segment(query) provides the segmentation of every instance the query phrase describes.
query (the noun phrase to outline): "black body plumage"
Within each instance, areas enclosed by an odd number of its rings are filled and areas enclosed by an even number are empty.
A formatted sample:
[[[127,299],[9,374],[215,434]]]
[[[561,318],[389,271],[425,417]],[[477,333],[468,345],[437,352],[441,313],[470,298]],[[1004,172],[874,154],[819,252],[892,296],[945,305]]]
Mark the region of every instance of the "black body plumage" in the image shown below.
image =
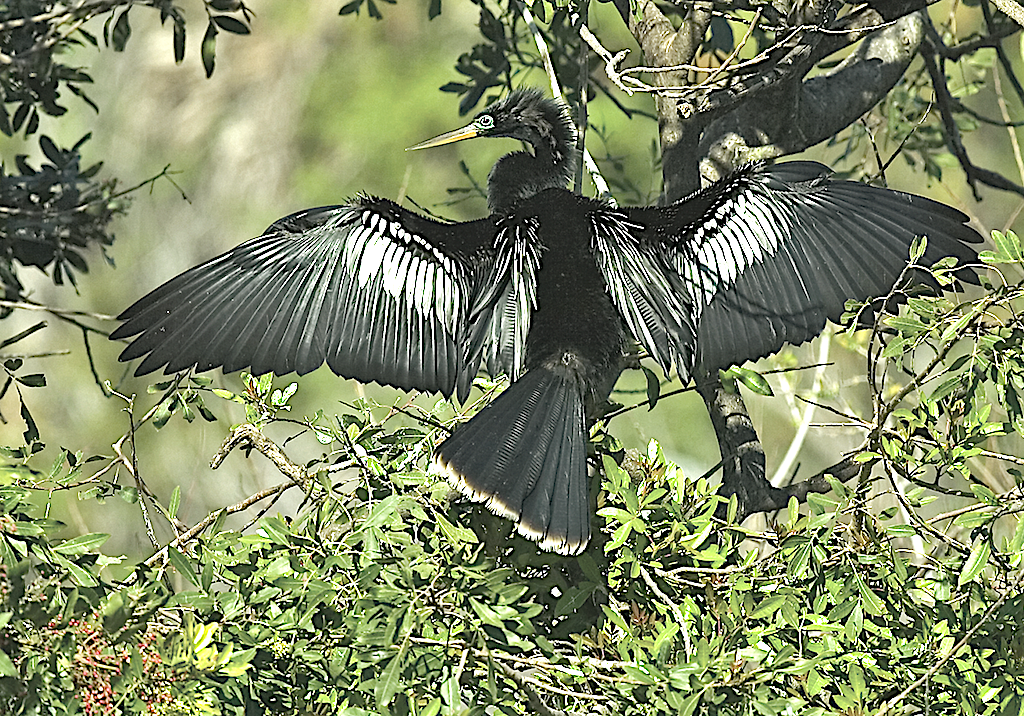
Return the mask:
[[[808,161],[749,167],[671,206],[618,209],[564,190],[573,164],[573,129],[563,106],[532,91],[518,91],[480,113],[470,125],[414,147],[432,146],[475,136],[519,138],[533,150],[506,154],[493,168],[489,182],[490,217],[476,221],[447,224],[428,219],[380,198],[360,197],[346,205],[312,209],[278,220],[262,235],[167,282],[126,309],[112,339],[133,338],[120,359],[144,358],[136,372],[249,368],[254,373],[307,373],[325,362],[340,376],[464,397],[481,366],[510,376],[511,387],[438,447],[433,462],[460,490],[516,522],[519,530],[545,548],[572,554],[584,548],[591,534],[586,431],[613,387],[625,342],[636,339],[667,372],[674,368],[685,382],[697,364],[713,369],[765,356],[790,343],[807,341],[842,314],[846,300],[886,295],[903,270],[915,236],[928,235],[924,265],[951,255],[968,264],[978,258],[970,245],[981,240],[961,212],[929,199],[831,178],[827,167]]]

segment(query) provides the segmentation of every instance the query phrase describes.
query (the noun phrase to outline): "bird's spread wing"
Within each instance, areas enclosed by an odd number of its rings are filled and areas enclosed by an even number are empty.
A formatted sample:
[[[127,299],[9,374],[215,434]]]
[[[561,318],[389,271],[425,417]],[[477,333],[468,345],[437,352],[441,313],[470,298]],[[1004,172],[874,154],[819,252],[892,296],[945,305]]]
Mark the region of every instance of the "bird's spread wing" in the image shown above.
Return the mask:
[[[645,227],[638,234],[641,244],[663,256],[671,271],[670,281],[679,287],[696,323],[697,359],[707,368],[724,367],[769,355],[787,343],[798,344],[819,334],[827,320],[838,320],[848,299],[862,300],[887,294],[906,266],[914,237],[926,234],[929,243],[921,262],[929,266],[945,256],[956,256],[963,264],[977,261],[976,252],[968,245],[982,240],[966,223],[968,217],[949,206],[918,196],[831,178],[829,168],[814,162],[799,161],[746,169],[670,207],[627,210],[630,220]]]
[[[597,265],[604,277],[608,292],[631,334],[658,362],[667,374],[675,365],[681,376],[688,376],[694,356],[695,317],[670,265],[665,262],[665,254],[652,241],[643,241],[644,226],[631,221],[625,212],[602,206],[591,213],[591,240]]]
[[[115,339],[136,336],[120,356],[123,361],[146,356],[136,371],[137,376],[162,368],[168,373],[196,366],[197,371],[221,367],[227,372],[249,367],[253,373],[308,373],[325,362],[339,375],[403,388],[464,394],[480,364],[470,354],[470,316],[488,313],[478,303],[482,293],[476,282],[487,273],[478,266],[493,261],[494,221],[486,220],[464,224],[442,224],[414,214],[386,200],[362,197],[347,205],[311,209],[276,221],[264,234],[182,274],[143,297],[119,316],[124,323],[110,336]]]
[[[538,238],[539,220],[530,214],[524,216],[510,216],[500,220],[494,242],[495,261],[482,267],[483,273],[477,283],[482,288],[474,303],[477,308],[471,319],[471,355],[482,352],[490,375],[506,374],[513,382],[524,372],[526,340],[531,324],[531,315],[537,306],[536,289],[536,273],[539,266],[541,249]]]

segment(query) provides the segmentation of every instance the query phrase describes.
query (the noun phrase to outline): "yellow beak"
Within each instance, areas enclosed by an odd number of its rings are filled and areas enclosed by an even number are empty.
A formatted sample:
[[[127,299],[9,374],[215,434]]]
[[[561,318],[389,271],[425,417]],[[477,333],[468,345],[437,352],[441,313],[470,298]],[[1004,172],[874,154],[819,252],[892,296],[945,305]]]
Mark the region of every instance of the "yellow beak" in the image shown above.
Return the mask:
[[[439,146],[479,136],[478,132],[474,125],[470,124],[462,128],[450,131],[407,148],[406,152]]]

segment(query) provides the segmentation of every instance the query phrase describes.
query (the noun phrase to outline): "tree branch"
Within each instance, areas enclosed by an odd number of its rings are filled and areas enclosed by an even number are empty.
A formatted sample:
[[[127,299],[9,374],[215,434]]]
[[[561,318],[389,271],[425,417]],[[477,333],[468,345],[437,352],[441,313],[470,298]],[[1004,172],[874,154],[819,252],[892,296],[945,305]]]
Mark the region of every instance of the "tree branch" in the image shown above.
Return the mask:
[[[775,68],[775,84],[745,91],[773,90],[767,96],[754,101],[749,98],[727,115],[710,126],[701,145],[701,154],[707,157],[702,168],[704,176],[721,177],[739,165],[755,160],[777,157],[799,152],[832,136],[855,121],[879,102],[902,77],[924,38],[924,23],[917,13],[903,16],[890,25],[866,38],[851,55],[831,71],[798,83],[823,52],[822,48],[809,44]]]
[[[971,160],[963,144],[960,132],[953,114],[953,101],[946,83],[945,73],[935,60],[936,50],[926,40],[927,50],[920,53],[931,79],[936,98],[936,104],[943,122],[947,147],[958,160],[976,199],[981,199],[977,187],[978,182],[992,187],[1024,196],[1024,187],[1016,184],[997,173],[977,166]]]

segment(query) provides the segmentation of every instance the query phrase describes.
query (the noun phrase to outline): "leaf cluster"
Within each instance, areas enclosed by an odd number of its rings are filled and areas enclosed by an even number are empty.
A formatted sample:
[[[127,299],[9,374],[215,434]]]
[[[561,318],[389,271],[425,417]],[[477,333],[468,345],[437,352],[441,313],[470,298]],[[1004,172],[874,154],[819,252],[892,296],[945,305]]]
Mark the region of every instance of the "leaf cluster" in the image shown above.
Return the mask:
[[[23,288],[18,278],[18,267],[32,266],[48,271],[56,284],[75,283],[75,273],[88,271],[85,248],[111,246],[115,237],[108,227],[114,216],[126,210],[126,192],[115,192],[116,180],[97,178],[103,163],[82,166],[82,145],[90,138],[88,134],[69,148],[62,148],[46,135],[39,136],[39,147],[45,162],[36,169],[24,154],[15,157],[13,168],[0,166],[0,276],[7,301],[22,300]],[[158,11],[161,23],[171,21],[175,62],[182,62],[185,53],[186,21],[180,5],[172,0],[82,2],[69,4],[45,0],[17,0],[0,4],[0,132],[10,137],[21,131],[26,138],[38,132],[41,116],[60,117],[69,111],[63,103],[65,91],[80,98],[97,113],[99,109],[84,90],[93,80],[84,69],[70,64],[71,50],[83,44],[99,48],[101,40],[84,28],[90,19],[106,16],[102,33],[102,44],[122,52],[131,36],[130,12],[141,7]],[[200,50],[207,76],[213,73],[217,33],[248,34],[249,10],[238,0],[207,0],[204,4],[207,14],[206,30]]]

